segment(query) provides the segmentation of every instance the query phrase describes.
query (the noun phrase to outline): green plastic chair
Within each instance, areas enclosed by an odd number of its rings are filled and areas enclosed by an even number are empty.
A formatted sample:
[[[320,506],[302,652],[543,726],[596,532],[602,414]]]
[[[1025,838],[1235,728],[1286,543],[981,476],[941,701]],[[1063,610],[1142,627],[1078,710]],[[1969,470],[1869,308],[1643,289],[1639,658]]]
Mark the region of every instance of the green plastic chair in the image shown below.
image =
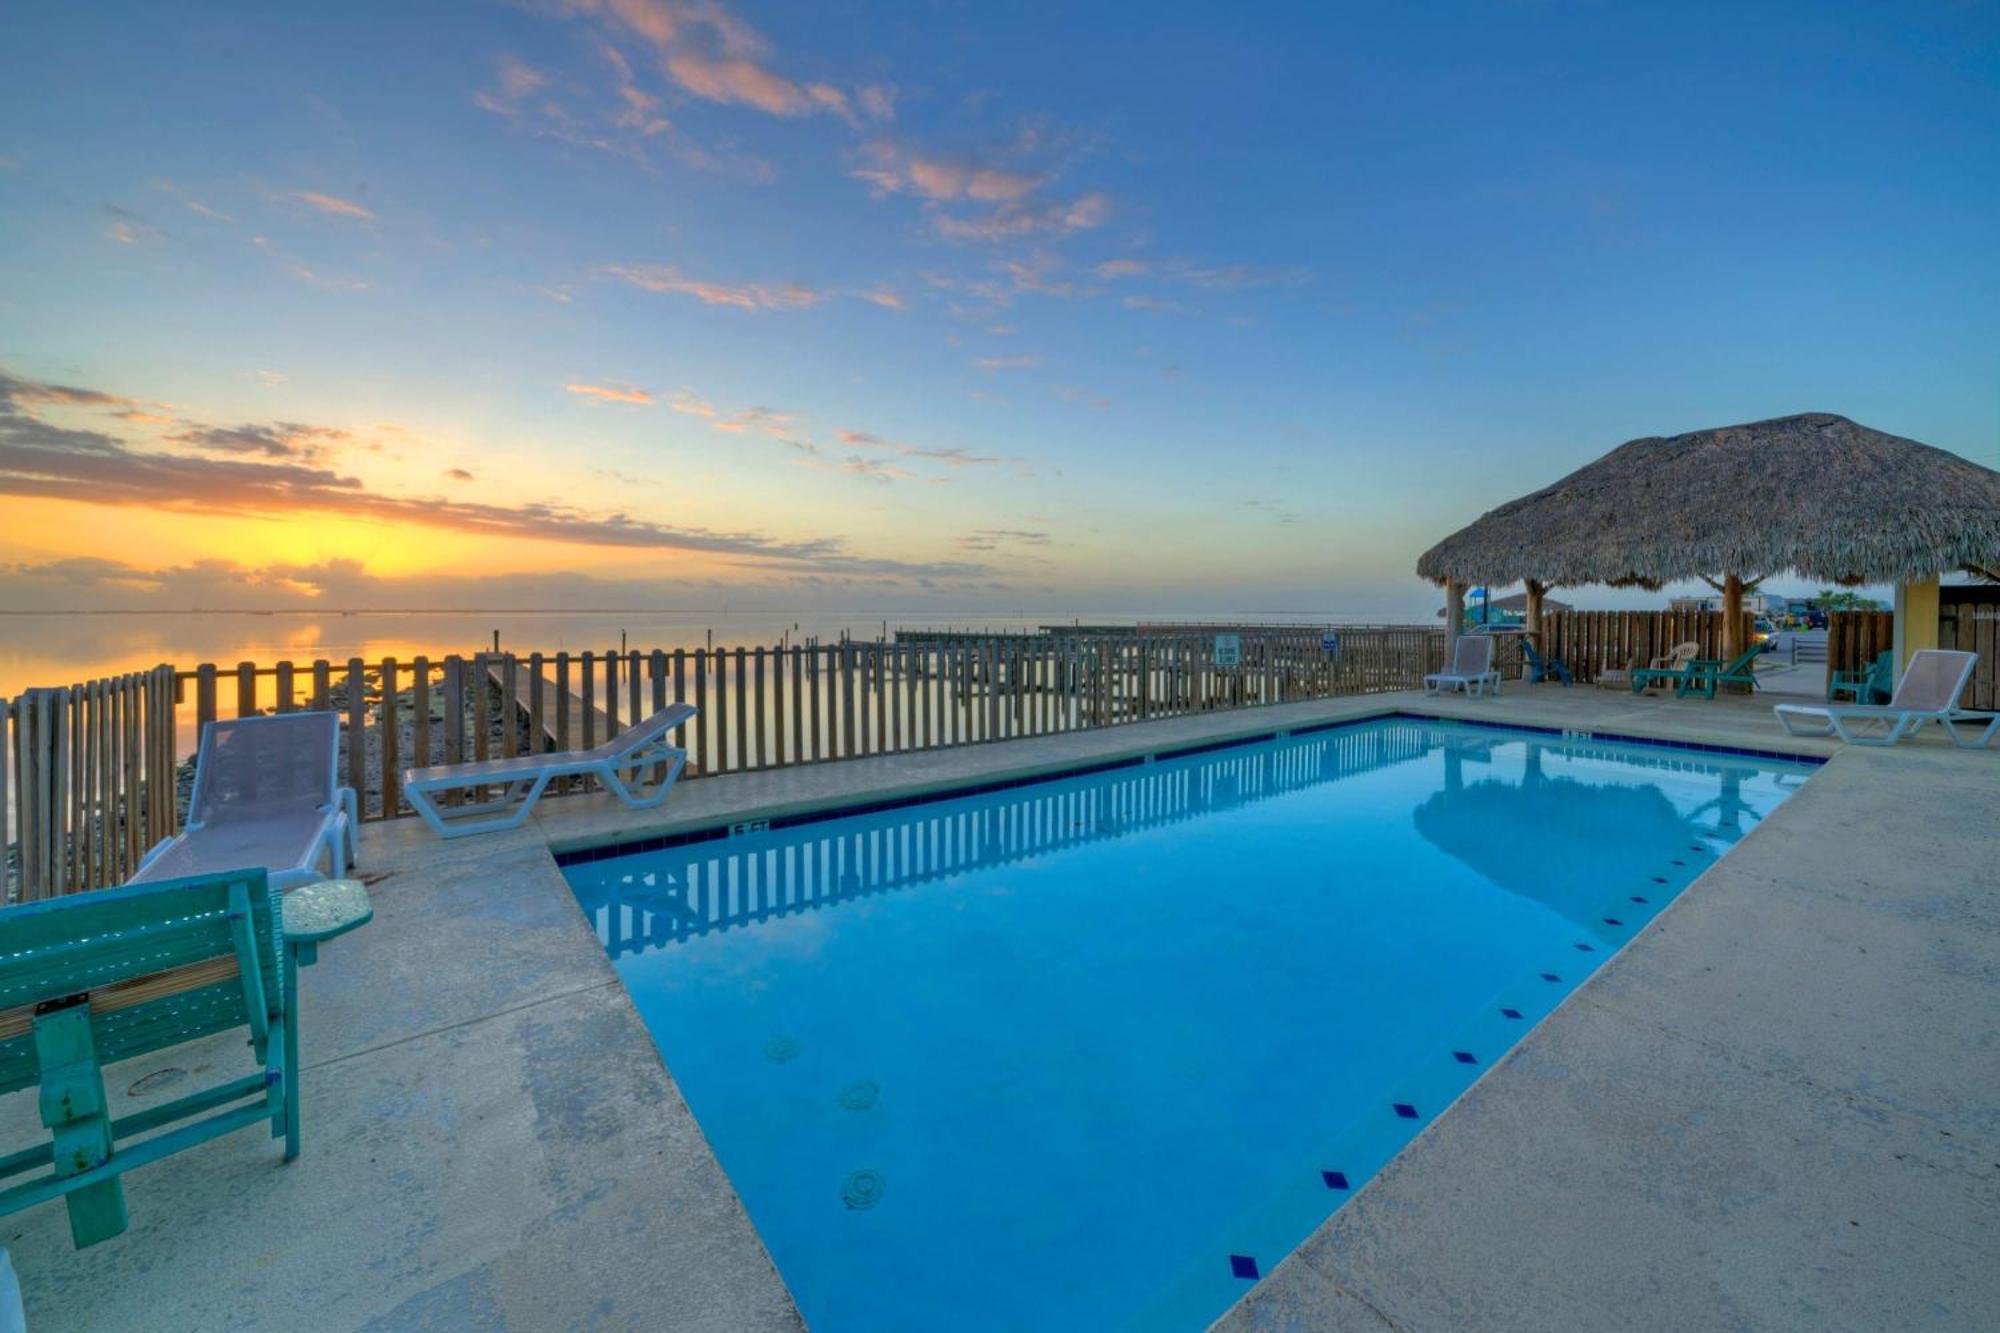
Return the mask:
[[[1894,650],[1882,651],[1869,667],[1860,671],[1837,671],[1832,673],[1827,686],[1826,698],[1829,703],[1838,702],[1843,694],[1848,695],[1855,704],[1873,704],[1885,701],[1891,697],[1893,689],[1894,661]]]
[[[88,892],[0,910],[0,1095],[38,1087],[41,1118],[52,1140],[0,1159],[0,1179],[45,1166],[50,1171],[0,1192],[0,1217],[60,1197],[66,1198],[73,1242],[80,1249],[119,1234],[128,1226],[121,1174],[213,1138],[262,1122],[285,1139],[285,1161],[300,1154],[296,969],[316,961],[318,944],[366,923],[373,916],[364,887],[354,880],[324,881],[281,898],[260,868]],[[111,1119],[104,1084],[104,1066],[240,1027],[246,1030],[257,1069],[154,1107]]]
[[[1736,659],[1726,664],[1716,659],[1694,659],[1688,663],[1682,678],[1676,686],[1677,697],[1685,698],[1696,695],[1708,699],[1715,699],[1720,685],[1737,683],[1748,684],[1754,693],[1757,686],[1753,664],[1763,651],[1761,645],[1749,648]]]

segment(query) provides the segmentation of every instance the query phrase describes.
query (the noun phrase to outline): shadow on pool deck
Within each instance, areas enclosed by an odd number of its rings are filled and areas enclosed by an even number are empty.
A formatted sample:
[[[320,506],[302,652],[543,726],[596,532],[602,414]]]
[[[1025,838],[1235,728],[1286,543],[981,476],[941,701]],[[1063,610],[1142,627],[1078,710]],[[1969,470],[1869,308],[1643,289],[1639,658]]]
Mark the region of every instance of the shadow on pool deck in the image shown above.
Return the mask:
[[[2000,1281],[1973,1261],[1996,1241],[1994,1049],[1997,831],[1974,829],[1974,809],[2000,810],[2000,753],[1959,753],[1929,742],[1895,751],[1844,752],[1440,1120],[1231,1316],[1239,1327],[1847,1327],[2000,1325]],[[409,1327],[796,1329],[790,1299],[547,850],[928,788],[1332,718],[1406,709],[1822,755],[1833,747],[1780,736],[1762,705],[1663,701],[1578,689],[1514,688],[1494,702],[1432,701],[1404,695],[1305,704],[686,783],[664,809],[639,816],[596,798],[550,801],[523,830],[441,845],[413,819],[366,828],[362,850],[378,917],[303,975],[305,1155],[286,1168],[273,1142],[247,1130],[126,1176],[132,1230],[86,1252],[71,1251],[60,1205],[0,1219],[37,1331]],[[113,1068],[115,1098],[156,1068],[215,1068],[238,1052],[226,1039]],[[12,1148],[39,1135],[31,1096],[0,1100],[0,1143]]]

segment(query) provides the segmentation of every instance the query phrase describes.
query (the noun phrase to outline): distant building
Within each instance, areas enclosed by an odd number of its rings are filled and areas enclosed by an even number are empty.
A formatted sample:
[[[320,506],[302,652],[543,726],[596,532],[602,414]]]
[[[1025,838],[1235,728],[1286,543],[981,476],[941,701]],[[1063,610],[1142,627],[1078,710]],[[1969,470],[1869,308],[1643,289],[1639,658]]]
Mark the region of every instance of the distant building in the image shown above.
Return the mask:
[[[1797,601],[1780,595],[1760,592],[1746,592],[1743,597],[1744,608],[1755,615],[1775,618],[1786,615],[1790,605]],[[1669,609],[1677,611],[1693,611],[1720,612],[1723,608],[1721,594],[1704,596],[1682,596],[1671,599]]]
[[[1524,592],[1492,599],[1489,604],[1476,596],[1468,595],[1465,604],[1465,620],[1467,625],[1486,624],[1500,626],[1518,625],[1523,622],[1527,600]],[[1542,604],[1545,614],[1572,610],[1571,605],[1545,596]],[[1446,614],[1446,608],[1439,608],[1435,615],[1442,620]],[[1482,622],[1482,606],[1489,617]]]

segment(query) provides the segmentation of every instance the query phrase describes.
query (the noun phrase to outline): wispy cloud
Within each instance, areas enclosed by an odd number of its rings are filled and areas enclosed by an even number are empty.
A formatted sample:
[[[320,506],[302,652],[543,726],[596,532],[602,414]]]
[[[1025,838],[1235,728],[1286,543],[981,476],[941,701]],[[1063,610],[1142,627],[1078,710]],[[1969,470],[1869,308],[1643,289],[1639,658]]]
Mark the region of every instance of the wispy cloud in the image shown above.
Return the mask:
[[[278,422],[269,424],[246,424],[233,427],[192,426],[166,437],[170,441],[204,452],[314,461],[323,458],[329,445],[348,438],[348,431],[293,422]]]
[[[1161,313],[1179,312],[1183,308],[1179,303],[1169,299],[1147,295],[1131,295],[1121,298],[1120,304],[1128,309]]]
[[[714,429],[727,433],[741,434],[754,429],[774,439],[788,440],[791,426],[797,419],[796,415],[762,406],[751,406],[726,415],[716,416],[711,422]]]
[[[258,235],[250,237],[251,245],[281,263],[294,277],[311,285],[329,290],[354,292],[367,290],[370,284],[364,280],[326,273],[302,261],[265,236]]]
[[[874,288],[856,293],[858,298],[884,308],[901,313],[907,311],[909,307],[906,299],[892,288],[886,285],[878,285]]]
[[[975,359],[974,366],[982,372],[991,373],[1013,370],[1032,369],[1042,364],[1040,356],[1030,355],[1013,355],[1011,356],[988,356]]]
[[[1053,390],[1054,394],[1062,400],[1084,406],[1097,411],[1107,410],[1111,405],[1110,399],[1073,385],[1058,385]]]
[[[1164,278],[1198,288],[1219,291],[1233,291],[1256,287],[1280,285],[1289,286],[1311,282],[1312,271],[1299,267],[1275,268],[1238,263],[1206,264],[1186,259],[1176,259],[1163,266],[1160,272]]]
[[[968,217],[941,213],[933,217],[933,227],[940,235],[956,240],[989,243],[1039,237],[1058,237],[1102,226],[1112,215],[1110,196],[1094,190],[1070,201],[1041,204],[1011,203],[987,213]]]
[[[905,468],[877,459],[873,459],[860,455],[851,455],[841,459],[825,459],[810,457],[798,460],[802,465],[840,472],[876,483],[917,480],[916,476]]]
[[[632,60],[613,41],[600,39],[593,50],[609,72],[609,80],[599,77],[559,82],[553,74],[510,55],[499,58],[493,84],[474,93],[473,102],[478,108],[503,118],[525,134],[622,158],[642,170],[655,170],[655,150],[686,167],[766,184],[775,177],[775,168],[761,159],[700,145],[664,113],[662,95],[644,86]]]
[[[880,193],[907,193],[935,202],[977,201],[991,204],[1022,200],[1041,186],[1046,178],[1041,174],[984,164],[973,158],[935,155],[880,137],[863,146],[862,164],[851,173]]]
[[[374,221],[378,219],[373,211],[354,201],[316,191],[293,191],[286,197],[326,214],[361,221]]]
[[[1282,501],[1268,498],[1253,498],[1240,501],[1240,506],[1263,514],[1279,524],[1294,524],[1300,521],[1298,514]]]
[[[1099,277],[1108,280],[1142,275],[1149,271],[1149,264],[1145,261],[1129,258],[1120,258],[1100,262],[1091,270]]]
[[[836,437],[840,443],[851,448],[879,449],[892,452],[906,458],[934,461],[955,469],[1021,464],[1021,459],[977,454],[963,447],[932,447],[890,440],[872,432],[846,429],[836,431]]]
[[[187,210],[210,220],[225,223],[233,223],[237,220],[231,215],[209,206],[180,185],[168,180],[156,179],[150,183],[154,189],[171,196],[182,204]]]
[[[636,387],[622,387],[574,382],[565,385],[566,390],[571,394],[591,399],[624,404],[649,405],[655,401],[651,393]]]
[[[823,293],[798,282],[732,284],[686,277],[675,265],[606,265],[600,272],[646,290],[661,293],[689,295],[707,304],[725,306],[749,311],[801,309],[815,305],[824,299]]]
[[[116,204],[106,203],[103,210],[113,219],[108,225],[105,233],[107,238],[119,244],[133,246],[142,242],[163,239],[165,235],[146,218],[135,211]]]
[[[714,0],[567,0],[567,13],[593,17],[616,39],[638,45],[664,75],[684,93],[717,104],[744,107],[787,118],[828,112],[854,124],[856,117],[847,94],[827,82],[803,83],[775,69],[775,54],[765,37]]]
[[[955,544],[960,550],[985,552],[995,550],[1006,545],[1047,546],[1051,539],[1047,531],[1012,529],[987,528],[975,530],[957,539]]]
[[[897,90],[894,86],[885,84],[869,84],[858,89],[857,98],[863,111],[875,121],[886,122],[894,120],[896,113]]]

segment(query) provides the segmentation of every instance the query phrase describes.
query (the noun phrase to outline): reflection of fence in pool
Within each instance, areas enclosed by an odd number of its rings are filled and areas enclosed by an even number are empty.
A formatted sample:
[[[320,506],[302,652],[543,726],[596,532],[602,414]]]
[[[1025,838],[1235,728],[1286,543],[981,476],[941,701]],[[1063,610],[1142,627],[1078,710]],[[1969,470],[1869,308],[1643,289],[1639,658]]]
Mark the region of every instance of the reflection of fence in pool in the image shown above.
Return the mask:
[[[581,903],[612,957],[936,880],[974,868],[1012,862],[1191,819],[1418,758],[1440,747],[1439,733],[1429,723],[1394,723],[1337,729],[1277,746],[1235,746],[1183,763],[1137,763],[1083,784],[1060,782],[1024,786],[969,809],[947,800],[898,812],[894,820],[854,828],[847,819],[804,824],[749,838],[715,838],[645,855],[644,871],[619,870],[617,860],[571,866],[568,872]],[[1452,744],[1479,751],[1500,737],[1454,736]]]

